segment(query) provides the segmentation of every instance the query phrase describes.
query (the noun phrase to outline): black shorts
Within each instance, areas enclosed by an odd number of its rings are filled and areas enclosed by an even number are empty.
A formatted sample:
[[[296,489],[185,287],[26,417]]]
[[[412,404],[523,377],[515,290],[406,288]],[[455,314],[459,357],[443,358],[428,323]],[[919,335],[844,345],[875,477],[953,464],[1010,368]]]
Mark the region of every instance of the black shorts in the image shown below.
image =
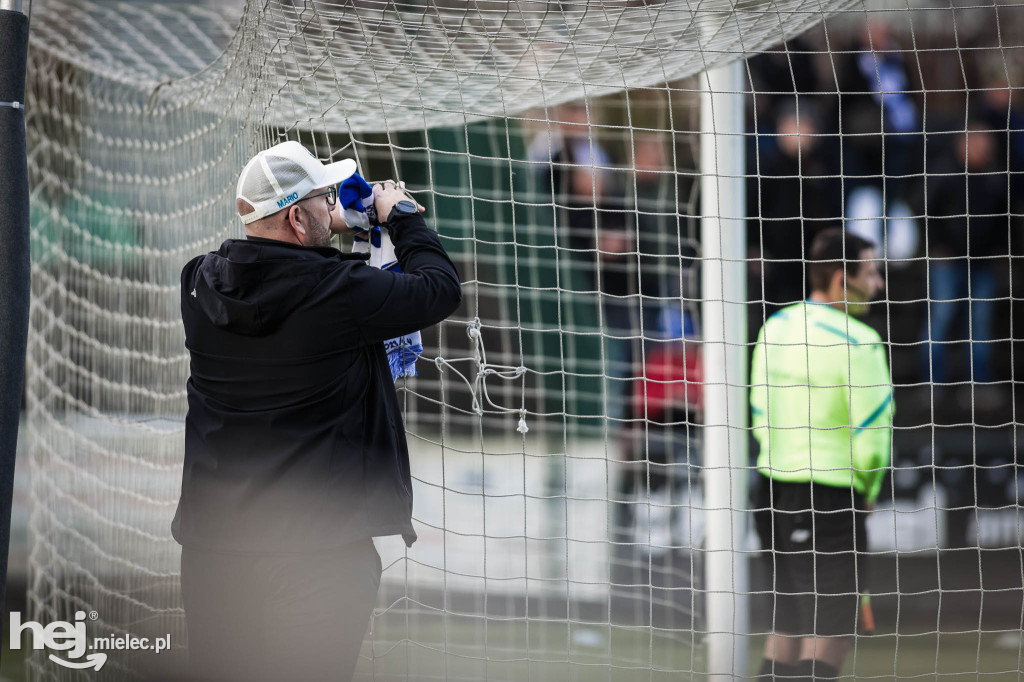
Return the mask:
[[[381,574],[381,560],[370,538],[343,547],[319,552],[273,554],[269,553],[213,551],[184,546],[182,553],[182,591],[188,636],[190,680],[236,680],[249,682],[268,680],[351,680],[376,600]]]
[[[868,590],[867,561],[866,513],[863,496],[850,489],[807,483],[788,483],[764,479],[757,496],[755,511],[755,524],[768,565],[773,593],[771,632],[800,636],[835,636],[856,634],[860,594]]]

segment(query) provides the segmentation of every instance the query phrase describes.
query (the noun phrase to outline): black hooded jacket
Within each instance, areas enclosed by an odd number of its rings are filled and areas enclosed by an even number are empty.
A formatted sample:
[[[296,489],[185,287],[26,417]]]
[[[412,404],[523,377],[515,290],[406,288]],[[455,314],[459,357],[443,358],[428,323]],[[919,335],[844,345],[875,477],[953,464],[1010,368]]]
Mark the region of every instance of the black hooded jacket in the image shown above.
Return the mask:
[[[411,522],[412,490],[405,432],[383,341],[433,325],[448,317],[462,301],[459,276],[436,235],[418,215],[399,218],[389,227],[403,275],[371,268],[360,257],[328,247],[307,247],[261,238],[225,241],[218,251],[192,259],[182,270],[182,316],[191,359],[182,492],[171,530],[181,545],[236,551],[313,551],[335,547],[365,537],[401,534],[409,546],[416,538]]]

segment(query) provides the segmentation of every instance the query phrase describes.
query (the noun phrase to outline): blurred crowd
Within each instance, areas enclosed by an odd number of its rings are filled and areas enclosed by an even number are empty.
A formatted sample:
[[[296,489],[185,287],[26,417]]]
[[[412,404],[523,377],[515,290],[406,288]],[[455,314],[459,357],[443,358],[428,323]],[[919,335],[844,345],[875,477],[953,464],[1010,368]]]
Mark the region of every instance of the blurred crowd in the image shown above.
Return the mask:
[[[1008,323],[1015,222],[1024,193],[1024,107],[1011,86],[1017,77],[1015,62],[998,49],[959,50],[913,49],[903,46],[885,19],[875,18],[823,45],[803,36],[748,60],[747,214],[750,334],[775,310],[807,297],[805,258],[816,233],[838,225],[872,240],[886,259],[880,268],[889,282],[868,319],[891,344],[894,382],[921,393],[920,405],[957,405],[961,411],[992,411],[1010,400],[1011,353],[998,352],[1013,335]],[[533,139],[529,155],[538,170],[540,192],[555,206],[558,244],[583,274],[582,288],[598,297],[609,417],[622,423],[626,451],[643,463],[626,487],[650,486],[651,495],[688,481],[697,462],[690,440],[702,411],[697,221],[697,173],[685,173],[678,139],[643,125],[620,126],[609,136],[593,101],[579,101],[557,107]],[[659,464],[684,469],[669,476]]]
[[[873,18],[827,64],[833,71],[825,77],[815,49],[800,38],[749,61],[753,97],[748,154],[748,252],[760,267],[752,279],[751,299],[763,301],[766,314],[805,295],[801,260],[818,230],[838,224],[875,242],[887,258],[883,268],[891,282],[884,297],[874,309],[874,321],[894,345],[894,370],[897,380],[943,396],[954,391],[963,409],[991,410],[1009,401],[1008,387],[1003,389],[994,358],[997,339],[1009,339],[1011,330],[996,327],[1001,303],[1007,304],[1015,213],[1019,213],[1024,152],[1024,117],[1009,85],[1016,67],[1000,49],[965,51],[950,74],[947,67],[945,91],[929,99],[925,75],[941,70],[942,53],[910,49],[900,44],[884,18]],[[904,357],[903,347],[913,348],[914,360]]]
[[[893,344],[895,381],[929,391],[955,393],[964,408],[986,410],[1006,401],[1007,363],[993,360],[998,340],[1012,336],[1000,323],[1008,300],[1014,214],[1019,213],[1024,175],[1024,109],[1012,95],[1016,65],[999,49],[959,51],[952,77],[947,51],[903,47],[884,18],[873,18],[824,47],[803,36],[748,60],[747,204],[751,334],[774,310],[807,297],[804,259],[815,234],[827,227],[841,226],[875,242],[886,259],[882,269],[891,283],[870,318]],[[529,154],[539,170],[541,191],[557,209],[558,239],[583,271],[585,289],[599,294],[609,392],[624,399],[613,404],[611,418],[652,417],[662,406],[638,403],[638,390],[664,360],[646,363],[649,354],[664,354],[666,343],[680,352],[675,373],[689,377],[695,360],[681,355],[698,337],[699,290],[694,263],[700,247],[694,230],[696,206],[686,202],[696,188],[696,176],[682,172],[678,139],[638,124],[611,143],[594,101],[563,104],[534,138]],[[699,401],[688,394],[676,411],[699,412]]]
[[[607,416],[623,427],[619,430],[630,469],[620,480],[619,500],[632,498],[643,490],[666,503],[658,508],[677,516],[680,508],[670,505],[695,469],[697,449],[691,436],[700,422],[702,373],[695,312],[698,296],[695,264],[699,249],[679,208],[692,188],[674,172],[671,139],[658,133],[637,131],[618,151],[630,161],[615,159],[591,126],[597,116],[590,102],[578,101],[559,106],[555,115],[556,125],[544,127],[534,139],[528,154],[539,170],[540,196],[551,200],[556,209],[557,240],[582,280],[574,286],[596,295],[601,334]],[[671,530],[685,525],[677,518],[653,524],[656,529]],[[631,527],[634,520],[620,519],[616,527]],[[628,172],[612,172],[625,166]],[[660,544],[672,544],[667,537]]]

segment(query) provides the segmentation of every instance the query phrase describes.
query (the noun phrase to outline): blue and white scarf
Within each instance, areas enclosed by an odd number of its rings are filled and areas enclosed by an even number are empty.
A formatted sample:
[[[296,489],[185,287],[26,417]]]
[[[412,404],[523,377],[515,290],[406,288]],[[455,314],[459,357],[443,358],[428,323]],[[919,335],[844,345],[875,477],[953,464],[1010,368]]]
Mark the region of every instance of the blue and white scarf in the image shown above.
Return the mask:
[[[355,231],[352,253],[370,253],[369,266],[397,273],[402,272],[397,260],[392,242],[386,230],[370,224],[366,209],[373,204],[372,188],[356,173],[339,185],[338,198],[346,224]],[[421,335],[418,331],[384,342],[393,379],[417,376],[416,361],[423,352]]]
[[[872,98],[883,108],[883,123],[888,131],[904,134],[918,132],[916,106],[907,91],[909,86],[906,70],[900,54],[872,52],[863,52],[857,56],[858,67],[869,86],[873,88]]]

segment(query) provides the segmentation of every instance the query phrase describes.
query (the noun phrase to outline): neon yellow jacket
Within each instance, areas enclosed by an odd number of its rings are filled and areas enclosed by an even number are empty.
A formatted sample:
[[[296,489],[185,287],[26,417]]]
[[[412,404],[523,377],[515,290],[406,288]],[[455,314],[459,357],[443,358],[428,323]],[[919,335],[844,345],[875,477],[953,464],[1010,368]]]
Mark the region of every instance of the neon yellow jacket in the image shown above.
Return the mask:
[[[778,481],[813,482],[837,487],[854,488],[870,503],[876,499],[891,458],[891,430],[894,407],[885,347],[878,333],[867,325],[830,306],[807,301],[789,306],[772,315],[761,328],[751,363],[751,402],[753,433],[761,445],[757,465],[761,473]]]

